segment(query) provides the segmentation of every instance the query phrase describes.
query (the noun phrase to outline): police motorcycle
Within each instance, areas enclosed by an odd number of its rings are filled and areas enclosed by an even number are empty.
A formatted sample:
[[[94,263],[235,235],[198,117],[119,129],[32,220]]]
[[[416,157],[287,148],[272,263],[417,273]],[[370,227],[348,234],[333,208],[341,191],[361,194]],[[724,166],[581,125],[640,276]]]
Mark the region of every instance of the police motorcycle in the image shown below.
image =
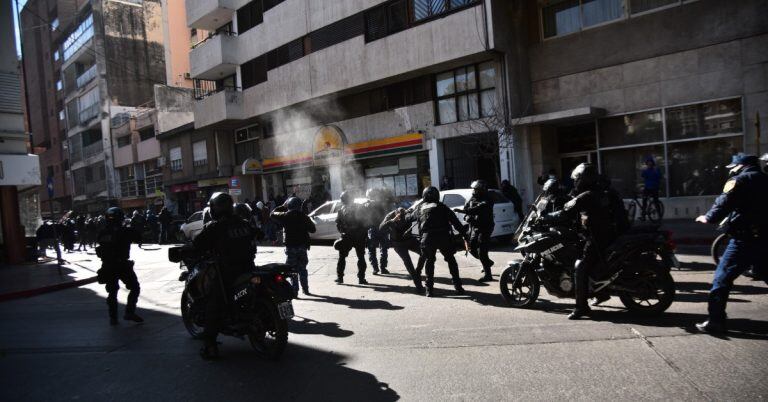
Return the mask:
[[[169,248],[169,261],[179,264],[183,271],[179,278],[185,285],[181,298],[181,306],[182,320],[189,334],[195,339],[201,339],[205,322],[206,289],[218,285],[226,296],[222,318],[221,334],[227,335],[243,339],[247,336],[252,347],[260,358],[273,359],[279,358],[287,345],[288,335],[288,322],[294,315],[292,303],[293,291],[287,279],[294,274],[289,265],[276,263],[258,266],[251,272],[246,273],[237,278],[232,288],[227,292],[218,270],[216,259],[208,253],[198,253],[188,245]]]
[[[618,296],[623,305],[631,312],[643,315],[655,315],[663,312],[672,304],[675,294],[675,284],[669,270],[677,261],[674,255],[674,247],[668,232],[659,231],[657,226],[633,228],[614,242],[603,254],[604,263],[594,269],[589,281],[589,297],[602,296]],[[583,249],[586,235],[573,224],[566,223],[551,225],[541,224],[539,218],[550,212],[552,207],[545,197],[539,196],[517,233],[518,246],[514,249],[523,255],[524,259],[512,261],[502,273],[499,281],[502,296],[509,305],[516,308],[529,308],[535,303],[539,295],[541,285],[552,295],[559,298],[575,298],[574,275],[574,266]]]

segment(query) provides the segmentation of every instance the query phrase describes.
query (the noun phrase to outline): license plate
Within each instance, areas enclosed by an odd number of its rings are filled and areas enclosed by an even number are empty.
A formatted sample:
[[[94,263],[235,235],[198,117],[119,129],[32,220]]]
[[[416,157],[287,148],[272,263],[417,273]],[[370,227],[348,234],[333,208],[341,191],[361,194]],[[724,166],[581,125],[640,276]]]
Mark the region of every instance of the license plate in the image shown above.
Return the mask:
[[[278,304],[278,311],[281,319],[289,319],[293,317],[294,315],[294,311],[292,305],[293,304],[289,301],[290,302],[286,302]]]

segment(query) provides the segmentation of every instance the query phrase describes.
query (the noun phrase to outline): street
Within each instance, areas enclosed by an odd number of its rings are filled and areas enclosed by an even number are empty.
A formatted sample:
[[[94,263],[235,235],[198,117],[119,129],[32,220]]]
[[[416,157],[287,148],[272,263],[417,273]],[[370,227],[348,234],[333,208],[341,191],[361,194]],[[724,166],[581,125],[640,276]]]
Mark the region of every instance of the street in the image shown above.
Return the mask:
[[[353,272],[347,274],[348,284],[334,285],[336,256],[332,247],[325,245],[310,249],[310,284],[313,296],[294,301],[296,316],[290,324],[289,348],[278,363],[256,359],[246,341],[221,336],[222,360],[207,363],[198,357],[199,342],[190,339],[181,323],[178,306],[182,283],[177,281],[179,267],[167,261],[167,246],[132,247],[142,288],[139,310],[147,322],[139,325],[122,321],[116,328],[108,325],[103,285],[94,284],[0,304],[1,400],[397,400],[570,400],[574,399],[625,400],[673,399],[684,400],[757,400],[768,394],[764,378],[768,371],[768,310],[765,284],[739,278],[729,305],[731,332],[722,338],[692,333],[692,324],[705,318],[707,291],[712,269],[707,256],[679,253],[684,268],[674,272],[678,293],[672,308],[659,318],[645,319],[629,316],[615,299],[600,308],[594,320],[566,321],[572,301],[555,299],[544,294],[532,310],[518,310],[505,307],[496,281],[485,287],[474,279],[480,276],[479,262],[457,255],[468,295],[453,297],[446,265],[440,259],[436,270],[438,295],[431,300],[415,294],[398,257],[390,252],[392,276],[368,276],[369,286],[358,286]],[[260,247],[256,263],[283,261],[283,250],[278,247]],[[496,277],[512,252],[494,251]],[[79,266],[95,270],[97,263],[94,256],[78,253]],[[126,292],[120,291],[120,301],[124,304]]]

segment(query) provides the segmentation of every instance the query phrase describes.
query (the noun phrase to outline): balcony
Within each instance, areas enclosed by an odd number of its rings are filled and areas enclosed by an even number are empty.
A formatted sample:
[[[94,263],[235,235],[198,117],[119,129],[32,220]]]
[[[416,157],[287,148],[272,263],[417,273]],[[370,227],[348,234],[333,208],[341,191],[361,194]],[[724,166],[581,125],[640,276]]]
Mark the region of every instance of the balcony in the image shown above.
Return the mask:
[[[191,28],[202,29],[212,31],[221,26],[231,21],[236,10],[246,5],[251,0],[186,0],[186,5],[187,25]]]
[[[228,88],[212,94],[200,100],[196,101],[194,106],[195,128],[201,128],[232,120],[241,120],[244,118],[243,95],[242,91],[232,88]]]
[[[86,53],[83,49],[87,49],[92,43],[92,39],[94,35],[93,16],[89,15],[65,40],[63,46],[63,54],[64,64],[68,65],[77,60]]]
[[[83,158],[85,159],[102,154],[103,152],[103,141],[98,141],[89,145],[83,146],[82,150]]]
[[[99,116],[100,110],[100,103],[96,102],[82,109],[78,113],[78,123],[82,125],[86,125],[93,119]],[[70,127],[74,125],[71,124]]]
[[[190,72],[192,77],[197,79],[216,80],[234,74],[237,66],[237,59],[236,38],[232,33],[221,32],[210,37],[194,46],[190,53]]]
[[[98,72],[96,63],[94,64],[79,76],[76,79],[76,85],[78,89],[82,89],[84,87],[95,78]]]

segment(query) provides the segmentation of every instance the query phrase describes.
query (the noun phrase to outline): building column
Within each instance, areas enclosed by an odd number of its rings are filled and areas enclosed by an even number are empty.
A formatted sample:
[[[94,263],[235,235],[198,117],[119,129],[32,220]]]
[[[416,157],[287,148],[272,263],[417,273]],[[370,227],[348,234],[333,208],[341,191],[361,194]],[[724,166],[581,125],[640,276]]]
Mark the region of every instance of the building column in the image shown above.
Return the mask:
[[[341,164],[330,164],[328,168],[330,179],[330,191],[332,199],[338,199],[343,191],[342,174]]]
[[[501,180],[507,180],[514,185],[516,181],[515,178],[514,152],[513,151],[515,138],[513,134],[500,132],[499,135],[499,162]]]
[[[24,233],[21,228],[20,213],[18,201],[18,192],[16,186],[0,186],[0,220],[2,220],[2,232],[6,258],[8,264],[17,264],[24,261],[24,253],[26,245],[26,241]]]
[[[429,140],[429,153],[430,175],[431,185],[439,188],[441,181],[441,179],[445,172],[444,161],[444,152],[443,141],[433,138]]]

